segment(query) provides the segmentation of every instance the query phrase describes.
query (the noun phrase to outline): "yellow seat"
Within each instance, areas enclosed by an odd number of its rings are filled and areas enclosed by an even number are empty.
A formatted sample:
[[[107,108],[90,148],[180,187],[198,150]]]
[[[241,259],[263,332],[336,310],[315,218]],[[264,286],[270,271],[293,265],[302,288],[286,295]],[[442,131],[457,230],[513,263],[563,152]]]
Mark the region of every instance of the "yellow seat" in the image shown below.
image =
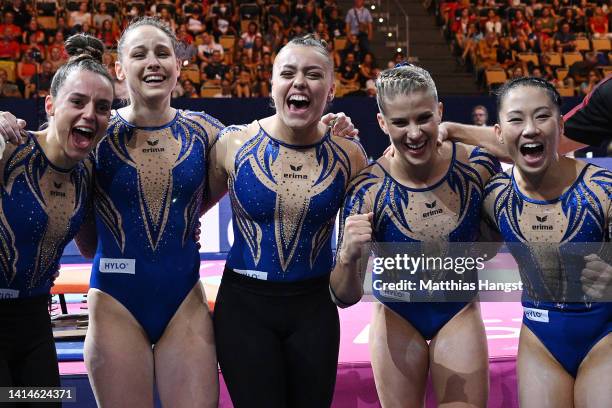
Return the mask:
[[[231,35],[222,35],[219,40],[219,44],[223,47],[225,52],[227,52],[233,50],[236,40],[235,36]]]
[[[599,39],[592,39],[593,46],[593,50],[598,51],[609,51],[612,49],[610,40],[606,38],[601,38]]]
[[[16,78],[16,63],[13,61],[8,61],[0,60],[0,69],[4,69],[7,73],[7,77],[8,81],[13,82],[15,82]]]
[[[575,62],[583,61],[583,57],[581,53],[577,52],[567,52],[563,54],[564,65],[567,67],[571,67]]]
[[[346,45],[347,40],[346,37],[335,37],[333,41],[334,45],[334,49],[339,51],[344,49]]]
[[[559,81],[562,81],[567,77],[569,70],[568,68],[557,68],[556,71],[556,76]]]
[[[539,60],[537,54],[525,52],[521,52],[523,53],[518,53],[517,56],[518,60],[522,62],[532,62],[535,66],[539,66]]]
[[[559,93],[562,97],[571,97],[575,96],[574,88],[572,87],[559,87],[557,89]]]
[[[582,37],[576,39],[576,50],[579,51],[590,51],[591,48],[590,43],[588,39],[584,37]]]
[[[562,65],[561,54],[555,52],[551,52],[551,53],[544,54],[550,59],[550,65],[553,66],[560,66]]]
[[[200,94],[201,97],[206,98],[211,98],[215,96],[217,94],[221,93],[221,87],[219,86],[202,86]]]
[[[488,69],[485,71],[485,75],[487,83],[487,85],[498,84],[502,84],[506,82],[508,78],[506,73],[505,70],[492,68],[493,69]]]

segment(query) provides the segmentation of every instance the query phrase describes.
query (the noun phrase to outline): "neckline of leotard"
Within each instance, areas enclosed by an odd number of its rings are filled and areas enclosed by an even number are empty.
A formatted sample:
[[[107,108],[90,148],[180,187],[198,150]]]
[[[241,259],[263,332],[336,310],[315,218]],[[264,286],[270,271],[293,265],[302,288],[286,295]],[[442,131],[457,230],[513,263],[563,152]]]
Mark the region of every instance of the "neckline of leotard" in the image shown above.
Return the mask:
[[[46,162],[54,171],[65,174],[71,173],[80,163],[77,163],[76,165],[69,169],[62,168],[57,166],[52,163],[46,155],[44,151],[33,132],[28,131],[29,139],[31,139],[36,147],[40,152],[40,153]]]
[[[158,126],[138,126],[133,124],[128,121],[123,117],[121,115],[118,110],[115,110],[115,113],[121,122],[130,127],[137,129],[149,131],[154,131],[163,129],[172,126],[177,120],[179,116],[181,111],[180,109],[176,109],[175,115],[168,123]]]
[[[512,184],[514,190],[521,199],[530,203],[537,204],[552,204],[556,203],[560,201],[573,190],[574,190],[576,186],[583,178],[586,171],[591,165],[591,163],[587,163],[581,171],[570,187],[565,190],[561,195],[555,198],[548,200],[540,200],[529,197],[521,191],[515,180],[514,171],[515,166],[512,166],[510,175]]]
[[[300,145],[292,144],[279,140],[272,136],[263,128],[257,119],[257,123],[260,128],[260,132],[265,136],[278,144],[288,148],[297,149],[306,149],[315,147],[320,145],[330,138],[331,133],[329,128],[320,140],[314,143],[305,145]]]
[[[456,158],[456,143],[451,141],[452,145],[452,153],[450,163],[448,168],[445,174],[437,181],[431,185],[423,188],[417,188],[408,186],[404,184],[391,175],[392,174],[383,167],[377,160],[375,164],[379,166],[386,175],[388,177],[403,188],[415,192],[421,192],[430,191],[436,188],[444,182],[445,182],[455,164]]]

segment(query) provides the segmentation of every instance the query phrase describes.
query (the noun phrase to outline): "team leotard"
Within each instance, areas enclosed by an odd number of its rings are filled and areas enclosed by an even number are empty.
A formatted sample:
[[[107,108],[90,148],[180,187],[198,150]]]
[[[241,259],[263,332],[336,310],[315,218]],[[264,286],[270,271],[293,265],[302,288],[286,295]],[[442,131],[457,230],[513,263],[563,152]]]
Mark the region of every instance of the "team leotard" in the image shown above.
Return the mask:
[[[335,384],[339,343],[339,322],[337,309],[328,293],[329,277],[332,267],[331,234],[335,217],[350,178],[366,164],[365,155],[360,145],[354,141],[325,135],[319,142],[308,146],[289,145],[270,136],[258,123],[247,126],[232,126],[223,131],[219,142],[223,147],[229,139],[237,152],[227,152],[228,186],[232,204],[234,239],[215,305],[214,326],[219,363],[235,408],[305,408],[331,406]]]
[[[596,303],[585,297],[583,302],[576,302],[576,294],[581,291],[580,275],[584,264],[583,257],[598,250],[592,245],[606,241],[612,215],[612,172],[587,163],[580,172],[574,184],[559,197],[552,200],[535,200],[524,195],[518,188],[511,169],[492,178],[486,186],[485,209],[492,225],[499,230],[518,264],[524,286],[523,301],[524,311],[523,322],[540,340],[570,375],[576,376],[580,364],[591,348],[602,338],[612,331],[612,303]]]
[[[346,197],[343,212],[343,219],[353,214],[373,212],[373,241],[381,243],[453,242],[476,242],[479,237],[481,206],[484,193],[484,185],[489,178],[501,170],[500,164],[496,158],[481,148],[453,143],[451,160],[448,171],[442,179],[430,187],[420,189],[407,187],[393,178],[381,163],[382,159],[362,171],[352,182]],[[373,288],[373,293],[378,300],[412,324],[426,340],[432,339],[441,328],[468,303],[464,302],[410,302],[404,293],[380,291]],[[415,278],[425,278],[417,273]]]
[[[355,142],[325,135],[318,143],[306,146],[293,146],[275,139],[260,127],[258,133],[244,144],[236,154],[234,169],[229,177],[229,192],[232,203],[234,242],[227,258],[227,267],[246,275],[268,281],[296,281],[314,278],[329,274],[333,264],[331,240],[335,217],[340,206],[345,189],[351,177],[352,166],[345,145],[352,144],[361,149]],[[235,127],[226,129],[227,134],[240,129]]]
[[[199,216],[207,174],[207,155],[222,126],[218,121],[205,114],[177,110],[176,115],[172,121],[160,127],[138,127],[129,123],[117,113],[111,119],[107,134],[93,152],[95,209],[98,245],[93,265],[91,287],[102,290],[123,304],[142,326],[152,343],[157,342],[180,305],[199,278],[199,255],[193,235]]]
[[[48,294],[52,283],[52,275],[58,270],[59,260],[65,247],[78,231],[88,205],[87,197],[91,181],[91,170],[85,162],[80,163],[70,170],[64,170],[53,165],[46,157],[33,134],[29,134],[26,142],[13,149],[10,145],[4,153],[5,160],[0,161],[0,190],[2,194],[0,204],[0,299],[33,297]]]
[[[64,248],[77,232],[89,207],[88,194],[91,184],[91,163],[83,161],[70,170],[59,169],[49,161],[36,140],[36,136],[30,133],[24,143],[18,146],[8,145],[0,164],[0,328],[0,385],[5,386],[60,386],[60,380],[56,354],[48,308],[49,291],[52,283],[52,277],[57,271]],[[60,407],[60,402],[48,406]]]

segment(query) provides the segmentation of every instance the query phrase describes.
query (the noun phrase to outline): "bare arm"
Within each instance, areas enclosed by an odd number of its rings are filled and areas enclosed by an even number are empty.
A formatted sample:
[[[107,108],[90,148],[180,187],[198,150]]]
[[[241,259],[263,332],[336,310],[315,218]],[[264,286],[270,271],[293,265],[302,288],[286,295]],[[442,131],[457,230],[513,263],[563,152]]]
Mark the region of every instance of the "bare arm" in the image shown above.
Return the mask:
[[[202,206],[200,212],[200,216],[207,212],[211,208],[228,192],[228,174],[225,168],[225,163],[228,147],[229,140],[232,136],[231,133],[225,134],[222,130],[222,134],[217,141],[212,147],[209,153],[208,158],[209,163],[208,168],[208,174],[207,185]]]
[[[496,137],[493,127],[483,127],[450,122],[444,122],[440,127],[440,133],[443,139],[447,139],[471,145],[478,146],[485,148],[502,161],[507,162],[512,162],[505,145],[499,142]]]
[[[85,219],[75,238],[75,242],[82,256],[90,259],[94,257],[97,249],[97,231],[95,223],[94,209],[92,206],[85,217]]]

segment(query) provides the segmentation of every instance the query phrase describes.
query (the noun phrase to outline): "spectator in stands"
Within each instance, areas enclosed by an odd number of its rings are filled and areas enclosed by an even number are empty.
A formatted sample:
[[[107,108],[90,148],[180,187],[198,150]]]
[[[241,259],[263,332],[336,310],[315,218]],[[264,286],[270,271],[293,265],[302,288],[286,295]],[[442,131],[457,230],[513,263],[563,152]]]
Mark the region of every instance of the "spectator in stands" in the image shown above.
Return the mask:
[[[187,29],[194,37],[206,31],[205,18],[202,14],[202,10],[199,6],[194,4],[190,4],[190,8],[187,10],[191,10],[191,12],[185,14],[184,19],[187,23]],[[185,7],[185,4],[182,6]]]
[[[37,44],[44,44],[46,40],[45,32],[40,28],[36,20],[32,19],[25,29],[23,31],[21,37],[21,43],[28,43],[33,44],[33,42]],[[34,37],[31,36],[34,35]]]
[[[33,79],[33,82],[37,85],[38,97],[45,97],[49,95],[51,83],[54,74],[53,65],[48,61],[44,61],[41,65],[41,72],[36,74]]]
[[[487,15],[487,19],[485,23],[485,32],[493,32],[499,36],[503,35],[502,34],[503,27],[500,16],[497,13],[494,8],[490,8]]]
[[[545,48],[549,48],[551,46],[545,47],[543,43],[549,43],[552,41],[550,35],[543,31],[543,28],[541,19],[536,19],[534,22],[533,30],[528,37],[528,42],[529,40],[531,50],[538,54],[542,53]]]
[[[258,24],[252,20],[247,27],[247,31],[242,34],[240,38],[244,40],[244,49],[251,49],[253,46],[256,37],[260,37],[262,36],[258,29]]]
[[[256,82],[253,87],[253,97],[270,97],[271,87],[271,83],[272,71],[265,70],[260,66],[258,66],[256,72]]]
[[[0,26],[0,30],[4,35],[8,35],[14,40],[20,40],[21,38],[22,30],[20,26],[14,24],[14,14],[10,11],[4,13],[4,17],[3,22]]]
[[[112,48],[116,47],[117,42],[120,36],[120,34],[114,25],[111,19],[106,19],[102,24],[98,33],[97,36],[104,44],[106,48]]]
[[[472,118],[472,123],[476,126],[487,126],[488,116],[488,111],[485,106],[481,105],[476,105],[472,110],[471,116]]]
[[[71,35],[71,30],[68,26],[66,20],[66,18],[62,16],[58,16],[57,19],[57,26],[55,30],[50,30],[51,34],[48,36],[51,37],[54,35],[57,36],[58,32],[61,36],[62,41],[60,41],[56,39],[58,44],[60,44],[62,48],[62,50],[64,49],[63,40]]]
[[[13,0],[4,7],[4,12],[11,12],[14,18],[13,21],[18,27],[25,27],[31,21],[32,17],[22,0]],[[1,28],[0,32],[2,32]]]
[[[490,68],[498,63],[497,56],[498,41],[496,34],[492,32],[488,32],[485,36],[484,40],[479,42],[477,51],[478,61],[478,68],[483,69]]]
[[[334,67],[339,67],[341,63],[342,59],[339,51],[335,49],[334,41],[332,40],[333,41],[328,41],[326,47],[334,63]]]
[[[53,67],[53,71],[57,71],[58,68],[63,65],[67,62],[67,60],[62,54],[62,53],[61,49],[57,47],[52,47],[54,48],[49,48],[50,50],[48,54],[49,54],[49,56],[47,60]],[[113,69],[114,71],[114,66]]]
[[[247,98],[251,97],[251,73],[247,70],[240,70],[235,82],[234,87],[234,96],[240,98]]]
[[[38,63],[35,58],[39,58],[40,54],[37,54],[35,50],[31,49],[24,53],[23,54],[21,60],[18,62],[16,70],[17,78],[17,83],[23,92],[23,86],[25,83],[29,83],[30,79],[40,71],[40,67]]]
[[[216,98],[231,98],[233,97],[232,92],[232,88],[231,83],[229,80],[225,79],[221,82],[221,92],[214,95],[213,97]]]
[[[4,97],[21,98],[22,96],[21,92],[20,92],[18,87],[15,83],[8,80],[8,72],[4,69],[0,68],[0,97]]]
[[[375,80],[379,72],[376,67],[373,53],[368,52],[365,55],[362,62],[359,65],[359,80],[361,88],[365,88],[366,82],[369,80]]]
[[[229,70],[228,66],[224,64],[220,51],[216,50],[212,52],[212,58],[210,63],[206,64],[204,71],[206,78],[206,80],[211,81],[215,84],[220,84],[222,79],[224,78]]]
[[[169,11],[170,10],[166,7],[162,7],[164,8],[159,8],[159,13],[157,13],[159,18],[170,27],[173,32],[176,32],[176,28],[177,28],[175,19]]]
[[[577,26],[577,22],[574,13],[573,9],[569,8],[566,8],[562,18],[559,20],[558,25],[560,27],[564,24],[568,24],[571,32],[575,33],[580,31]]]
[[[343,86],[354,88],[358,88],[359,80],[359,69],[354,53],[350,52],[347,53],[344,61],[339,68],[340,78],[340,82]]]
[[[345,25],[344,21],[340,17],[338,8],[334,7],[330,9],[330,15],[325,19],[328,31],[333,38],[337,37],[344,36],[346,32],[345,29]]]
[[[92,20],[92,16],[88,9],[88,5],[87,1],[82,1],[79,6],[79,9],[70,13],[69,16],[69,24],[73,27],[77,25],[81,25],[81,27],[84,23],[88,23],[91,27],[93,21]]]
[[[181,81],[182,89],[183,87],[184,92],[182,96],[184,98],[199,98],[199,94],[192,81],[188,79],[185,79]]]
[[[15,61],[19,60],[21,53],[19,43],[13,39],[12,32],[9,27],[5,27],[0,40],[0,59],[4,60],[8,60]]]
[[[295,23],[303,27],[306,32],[314,32],[316,27],[321,20],[320,20],[319,16],[317,16],[313,2],[308,2],[303,9],[301,13],[297,14],[294,19]]]
[[[592,91],[597,84],[601,79],[599,73],[594,68],[588,72],[587,80],[582,82],[579,87],[580,96],[585,96]]]
[[[373,19],[368,9],[364,7],[364,0],[354,0],[354,6],[347,13],[345,19],[345,31],[347,35],[351,34],[357,36],[362,49],[369,51],[369,42],[371,41],[373,34]]]
[[[204,32],[199,36],[200,38],[201,44],[197,46],[197,55],[200,61],[210,62],[214,51],[218,51],[222,59],[224,56],[224,51],[223,46],[215,42],[214,37],[207,33],[208,32]]]
[[[290,26],[291,21],[291,17],[288,6],[285,2],[281,2],[278,6],[278,8],[274,9],[270,12],[269,17],[273,22],[277,22],[282,27],[286,29]]]
[[[575,83],[579,84],[583,82],[588,82],[588,77],[590,72],[595,69],[598,65],[598,60],[596,52],[586,52],[584,60],[573,63],[569,68],[568,76],[572,77]]]
[[[575,34],[571,31],[570,24],[566,22],[559,26],[562,28],[556,32],[553,38],[557,52],[570,52],[575,51],[576,46],[575,42],[576,38]]]
[[[594,11],[593,15],[589,21],[589,29],[592,34],[593,38],[607,38],[612,39],[612,33],[609,32],[609,25],[608,18],[603,11],[602,7],[597,6]]]
[[[108,13],[108,7],[106,2],[101,2],[98,8],[98,12],[95,13],[93,17],[93,24],[96,29],[101,30],[105,21],[109,19],[112,23],[114,20],[113,16]]]
[[[272,52],[276,53],[282,45],[284,34],[283,30],[280,23],[276,20],[273,20],[270,27],[264,35],[265,42],[269,44]]]
[[[555,17],[552,15],[550,6],[545,6],[542,10],[542,15],[540,19],[542,26],[542,31],[550,36],[552,36],[556,30],[556,24]]]
[[[176,34],[177,38],[178,41],[184,44],[190,45],[192,44],[194,40],[192,35],[188,32],[186,24],[179,24],[176,30]]]
[[[363,47],[357,36],[353,34],[349,34],[346,42],[345,47],[342,53],[344,59],[351,52],[354,56],[356,61],[362,61],[363,57],[367,51]]]
[[[519,8],[515,12],[514,17],[510,22],[508,31],[511,33],[514,31],[521,29],[525,34],[531,33],[531,28],[529,24],[525,19],[523,13]]]

